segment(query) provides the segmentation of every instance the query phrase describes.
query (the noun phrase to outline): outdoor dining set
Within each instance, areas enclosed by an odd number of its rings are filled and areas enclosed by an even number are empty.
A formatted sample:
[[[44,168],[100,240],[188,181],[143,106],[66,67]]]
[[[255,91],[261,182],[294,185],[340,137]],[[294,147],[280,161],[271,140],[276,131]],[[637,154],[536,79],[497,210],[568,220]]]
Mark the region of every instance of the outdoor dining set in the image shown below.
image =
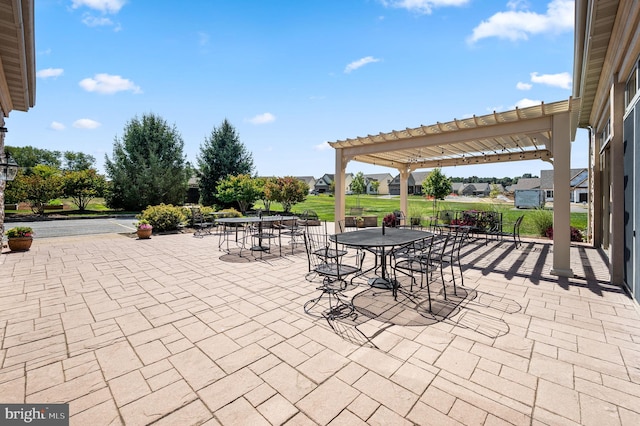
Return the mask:
[[[390,296],[397,301],[399,294],[414,301],[421,299],[428,311],[432,311],[435,302],[458,296],[459,289],[464,283],[463,266],[460,261],[460,250],[471,238],[485,244],[490,235],[500,239],[506,235],[513,235],[515,245],[519,244],[518,232],[522,217],[517,219],[513,233],[503,230],[502,216],[495,212],[463,212],[443,211],[430,221],[409,220],[399,211],[385,216],[381,226],[360,229],[343,220],[335,223],[334,230],[312,212],[305,212],[301,215],[269,215],[259,211],[252,215],[240,217],[204,217],[196,211],[194,215],[195,236],[218,234],[218,249],[228,255],[251,260],[263,260],[304,253],[308,262],[307,280],[316,284],[317,295],[303,305],[307,314],[333,321],[354,315],[353,290],[363,289]],[[432,283],[437,289],[432,292]]]

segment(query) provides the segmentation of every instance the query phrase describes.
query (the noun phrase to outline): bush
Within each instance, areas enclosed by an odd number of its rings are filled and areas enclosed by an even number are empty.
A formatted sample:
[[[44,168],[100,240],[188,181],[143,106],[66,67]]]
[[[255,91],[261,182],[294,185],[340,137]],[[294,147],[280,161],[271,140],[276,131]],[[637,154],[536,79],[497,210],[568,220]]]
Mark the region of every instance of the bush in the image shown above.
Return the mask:
[[[577,242],[583,242],[584,238],[582,232],[578,229],[572,226],[570,228],[570,241]],[[551,239],[553,238],[553,227],[549,227],[545,232],[545,236],[546,236]]]
[[[548,233],[549,229],[553,227],[553,216],[552,211],[543,209],[537,209],[528,216],[534,224],[534,227],[539,235],[549,237]]]
[[[177,230],[180,224],[186,220],[186,216],[183,212],[183,208],[171,205],[160,204],[156,206],[149,206],[138,215],[136,217],[137,219],[146,221],[153,226],[154,229],[159,232]]]
[[[226,209],[219,211],[220,215],[218,217],[226,218],[237,217],[242,217],[242,213],[237,210],[233,208],[228,208],[230,209]]]

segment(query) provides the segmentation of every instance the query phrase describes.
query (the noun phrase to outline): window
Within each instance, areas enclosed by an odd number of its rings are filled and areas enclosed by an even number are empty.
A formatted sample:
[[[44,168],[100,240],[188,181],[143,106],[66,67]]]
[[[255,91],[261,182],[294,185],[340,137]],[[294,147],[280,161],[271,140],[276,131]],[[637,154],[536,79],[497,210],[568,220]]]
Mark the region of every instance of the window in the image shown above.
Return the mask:
[[[554,191],[552,190],[546,190],[546,195],[545,193],[546,198],[553,198],[553,195]]]

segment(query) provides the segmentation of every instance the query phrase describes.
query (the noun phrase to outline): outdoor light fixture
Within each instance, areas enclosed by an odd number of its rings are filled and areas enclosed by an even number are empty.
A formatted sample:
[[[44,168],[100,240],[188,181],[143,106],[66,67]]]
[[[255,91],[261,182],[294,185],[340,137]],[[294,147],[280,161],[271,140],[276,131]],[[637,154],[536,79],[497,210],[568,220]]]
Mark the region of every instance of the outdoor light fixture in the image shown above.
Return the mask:
[[[13,158],[12,159],[10,155],[7,151],[4,155],[0,155],[0,181],[10,181],[14,180],[17,174],[19,166]]]

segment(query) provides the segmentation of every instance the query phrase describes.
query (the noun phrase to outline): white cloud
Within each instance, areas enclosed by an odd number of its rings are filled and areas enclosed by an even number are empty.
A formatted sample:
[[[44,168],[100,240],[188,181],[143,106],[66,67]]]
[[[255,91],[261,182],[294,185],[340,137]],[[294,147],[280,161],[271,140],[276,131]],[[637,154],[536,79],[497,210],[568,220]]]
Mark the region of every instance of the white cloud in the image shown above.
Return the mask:
[[[524,108],[541,104],[541,100],[533,100],[526,98],[524,98],[520,100],[513,106],[519,108]]]
[[[98,122],[97,121],[86,118],[82,119],[77,120],[73,123],[73,127],[83,129],[94,129],[102,125]]]
[[[49,126],[50,129],[52,130],[61,131],[65,129],[66,127],[65,125],[59,122],[53,121]]]
[[[115,24],[110,18],[104,17],[96,17],[90,14],[84,14],[83,17],[82,22],[86,25],[90,27],[107,26],[111,26]]]
[[[110,75],[105,73],[95,74],[94,78],[86,78],[80,81],[79,85],[88,92],[95,92],[103,94],[111,94],[123,91],[130,91],[136,94],[143,93],[139,86],[135,85],[132,81],[123,78],[117,75]]]
[[[519,82],[516,84],[516,88],[519,90],[529,90],[532,88],[532,84],[529,83]]]
[[[566,72],[555,74],[545,74],[539,75],[536,71],[530,74],[532,82],[537,83],[543,84],[555,87],[559,87],[565,89],[571,89],[572,82],[572,78],[570,74]]]
[[[574,0],[553,0],[548,4],[546,14],[540,14],[527,10],[527,3],[519,1],[509,1],[508,6],[511,10],[504,12],[498,12],[474,28],[472,35],[468,38],[468,42],[473,43],[483,38],[496,37],[513,41],[518,40],[527,40],[530,35],[545,33],[556,33],[573,30],[574,18]]]
[[[385,7],[400,8],[406,9],[413,12],[424,14],[431,14],[433,9],[438,7],[461,6],[468,4],[470,0],[379,0]]]
[[[322,143],[314,146],[313,149],[316,151],[325,151],[329,149],[331,149],[331,147],[328,142],[326,142],[326,141]]]
[[[361,67],[370,63],[380,62],[379,61],[381,60],[368,55],[367,57],[365,57],[350,63],[345,67],[344,73],[349,73]]]
[[[272,114],[267,112],[267,113],[260,114],[253,117],[248,120],[250,123],[258,125],[261,124],[266,124],[275,121],[276,117]]]
[[[76,9],[81,7],[85,7],[99,11],[105,13],[115,14],[119,12],[126,2],[126,0],[72,0],[72,8]]]
[[[43,69],[37,72],[37,77],[42,78],[49,78],[51,77],[56,78],[63,74],[64,70],[61,68],[46,68],[48,69]]]

